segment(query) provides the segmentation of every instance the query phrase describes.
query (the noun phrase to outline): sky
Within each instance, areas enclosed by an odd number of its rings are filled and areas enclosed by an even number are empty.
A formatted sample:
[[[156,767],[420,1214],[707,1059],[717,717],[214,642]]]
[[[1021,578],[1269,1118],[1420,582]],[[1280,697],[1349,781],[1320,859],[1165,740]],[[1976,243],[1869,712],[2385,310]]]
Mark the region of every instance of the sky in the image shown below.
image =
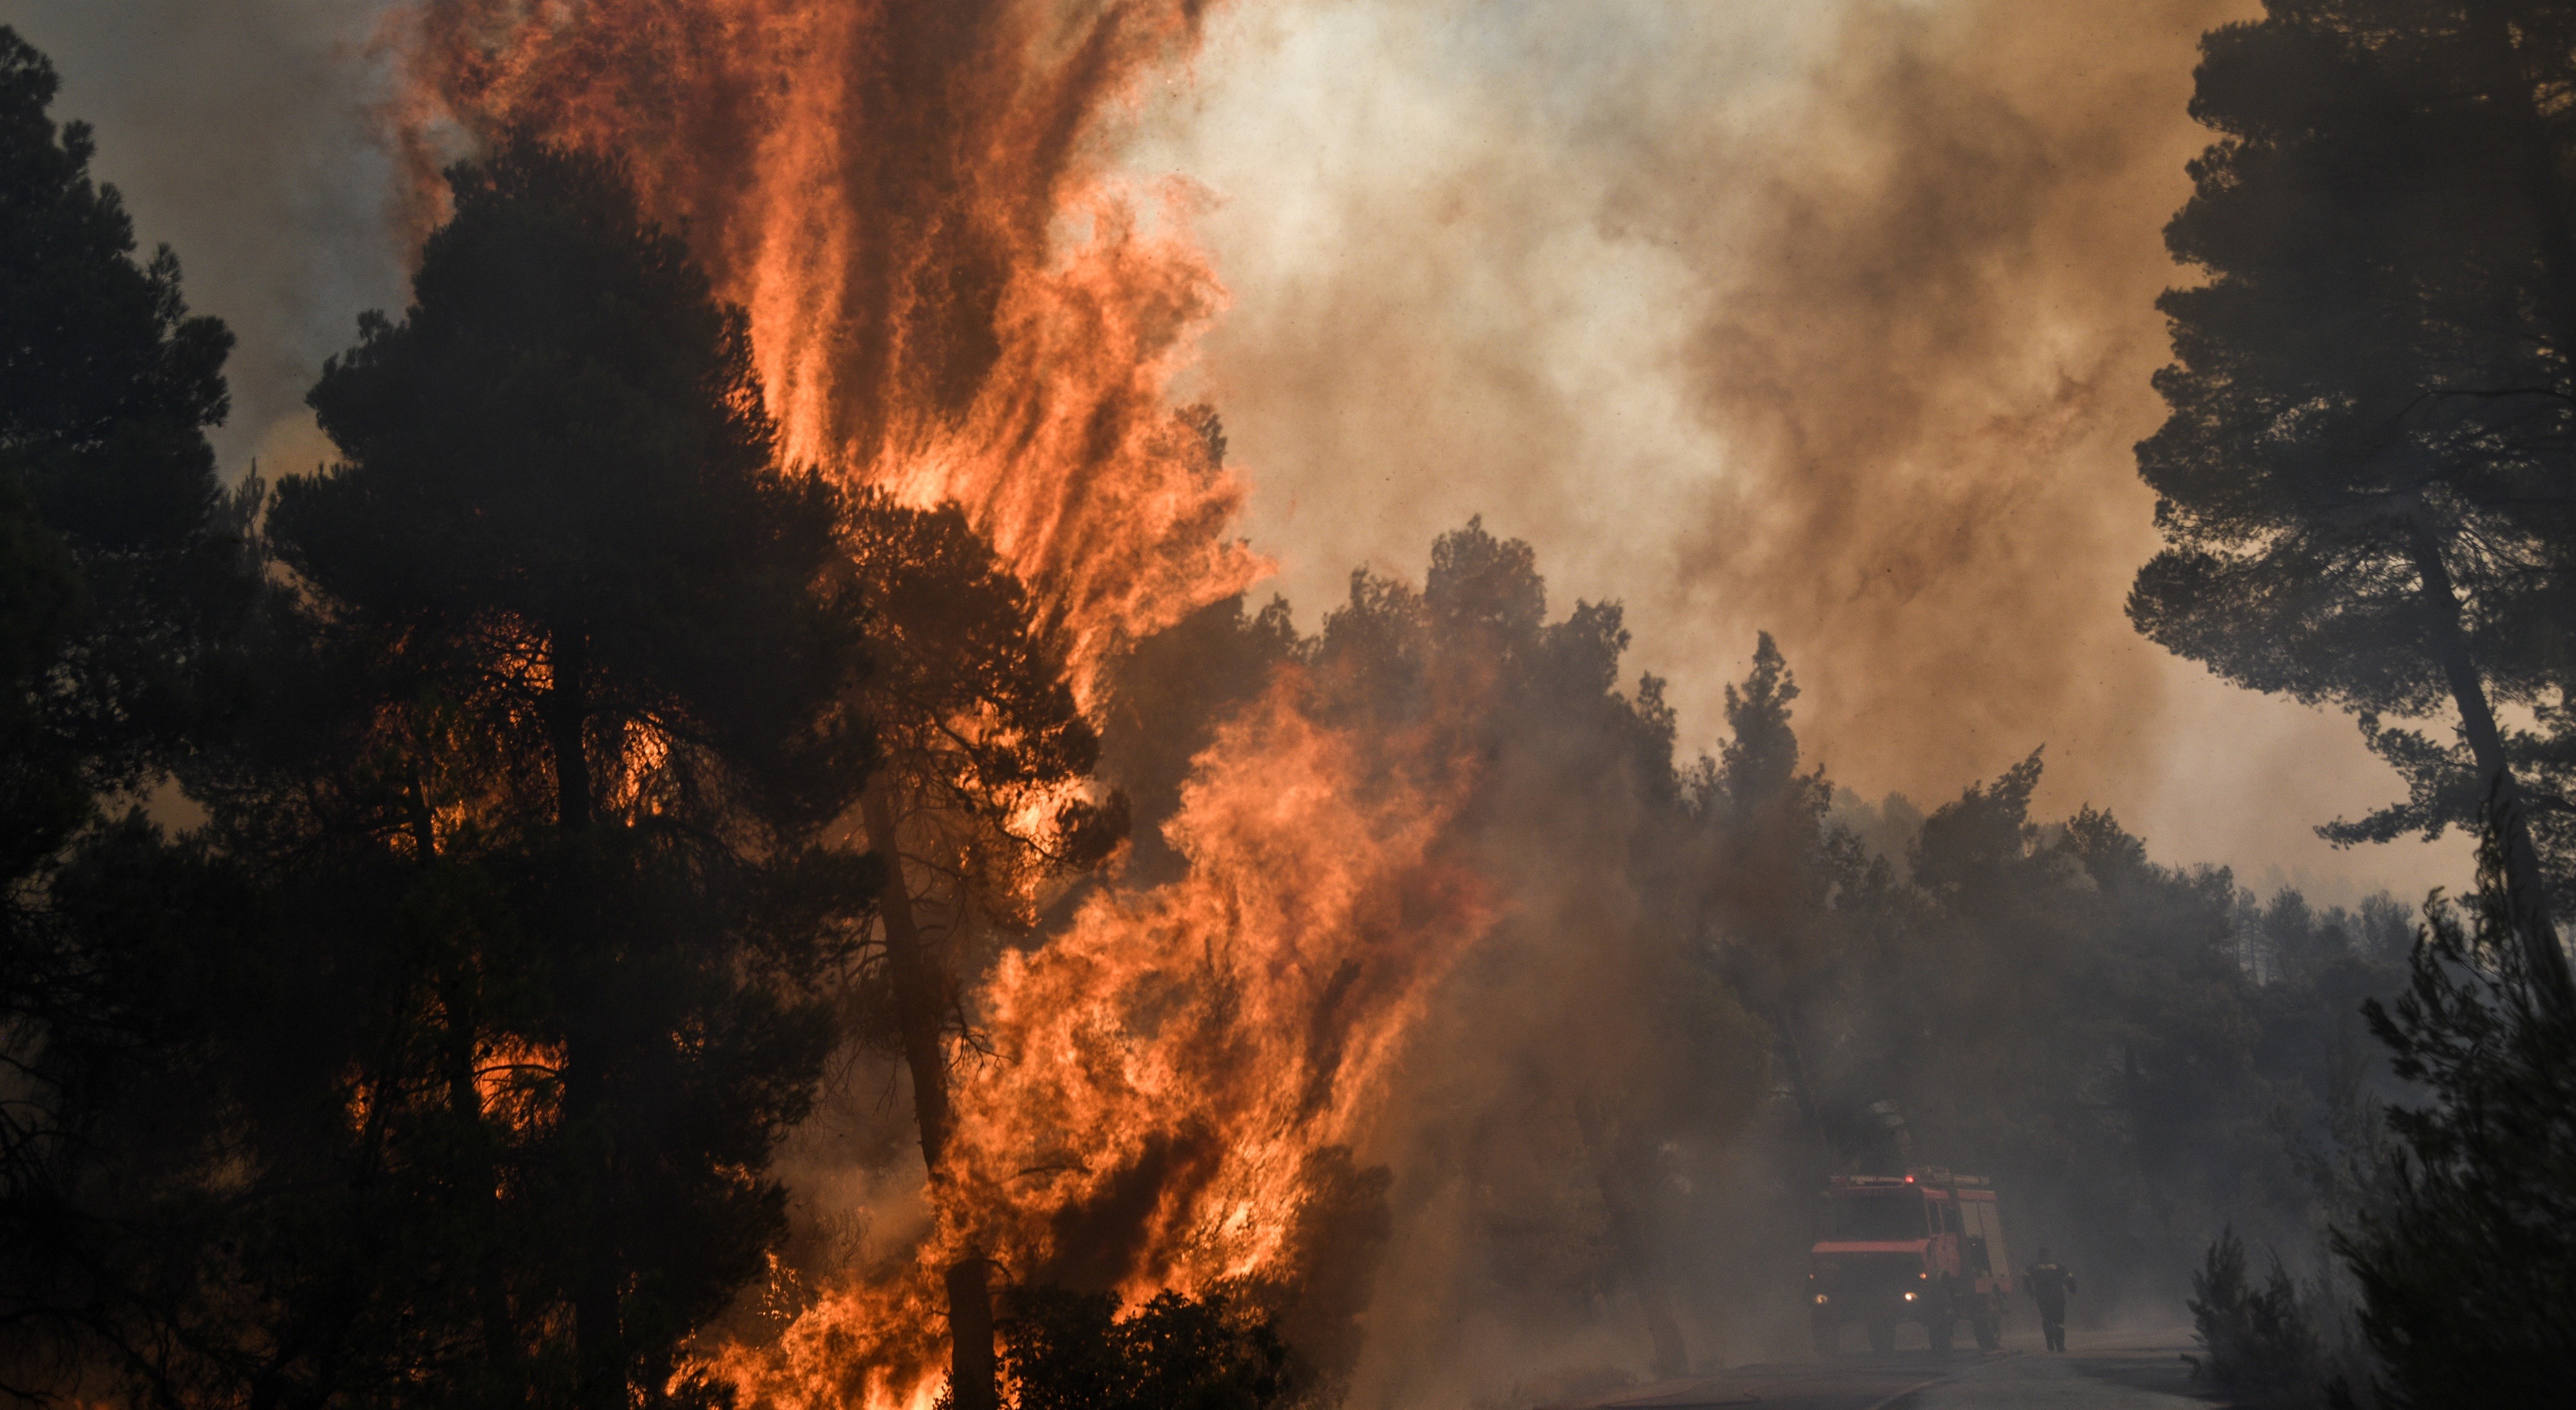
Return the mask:
[[[1721,694],[1768,629],[1799,674],[1801,739],[1843,787],[1932,804],[2046,746],[2043,813],[2107,805],[2165,861],[2223,861],[2258,890],[2295,880],[2324,902],[2461,881],[2469,849],[2459,838],[2338,853],[2309,830],[2399,794],[2345,717],[2235,690],[2134,635],[2121,600],[2158,540],[2130,450],[2162,417],[2149,377],[2167,356],[2156,293],[2191,278],[2164,256],[2160,228],[2190,191],[2183,164],[2208,138],[2186,114],[2197,36],[2252,9],[2234,0],[2055,3],[1953,0],[1590,0],[1577,6],[1510,0],[1241,0],[1216,12],[1200,54],[1122,112],[1105,139],[1140,187],[1180,188],[1227,293],[1182,390],[1215,403],[1254,491],[1242,532],[1282,566],[1276,583],[1312,628],[1357,564],[1418,579],[1433,536],[1470,518],[1535,545],[1560,612],[1579,598],[1625,602],[1637,669],[1667,677],[1686,753],[1722,738]],[[65,80],[56,112],[97,126],[99,173],[122,189],[145,241],[179,249],[192,303],[233,326],[235,414],[217,439],[227,469],[305,470],[329,454],[300,403],[323,358],[354,339],[356,313],[403,302],[392,165],[379,141],[391,62],[373,43],[392,0],[0,0],[0,17],[53,57]]]

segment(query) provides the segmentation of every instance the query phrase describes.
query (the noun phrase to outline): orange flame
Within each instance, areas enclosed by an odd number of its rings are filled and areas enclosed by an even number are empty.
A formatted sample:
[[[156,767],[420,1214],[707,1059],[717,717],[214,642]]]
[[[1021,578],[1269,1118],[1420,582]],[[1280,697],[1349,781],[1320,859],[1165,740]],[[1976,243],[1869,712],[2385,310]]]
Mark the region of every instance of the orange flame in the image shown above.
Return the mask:
[[[792,459],[835,467],[920,505],[955,499],[1066,631],[1078,694],[1089,700],[1104,655],[1250,583],[1267,565],[1226,534],[1245,487],[1167,407],[1165,391],[1223,292],[1184,231],[1186,192],[1170,186],[1146,203],[1101,162],[1102,128],[1142,75],[1195,41],[1200,2],[1140,0],[1065,8],[1032,0],[907,4],[884,0],[424,0],[399,35],[417,83],[395,116],[426,215],[443,134],[526,130],[626,157],[652,212],[686,231],[722,294],[749,310],[758,365]]]
[[[958,1085],[957,1187],[941,1190],[940,1235],[905,1276],[836,1288],[796,1322],[775,1350],[734,1349],[720,1361],[757,1401],[793,1406],[925,1404],[937,1386],[943,1308],[935,1278],[970,1233],[1011,1277],[1039,1282],[1067,1273],[1138,1299],[1164,1288],[1196,1292],[1273,1273],[1304,1206],[1310,1154],[1361,1139],[1430,990],[1491,919],[1479,879],[1438,850],[1469,778],[1465,761],[1443,757],[1429,732],[1376,736],[1326,728],[1308,715],[1303,678],[1289,674],[1206,750],[1172,832],[1193,864],[1185,879],[1145,895],[1101,895],[1041,950],[1007,955],[979,998],[997,1059],[969,1072]],[[1143,1240],[1093,1243],[1087,1224],[1141,1222]]]
[[[1246,493],[1200,419],[1172,411],[1168,390],[1223,293],[1186,231],[1186,190],[1141,191],[1109,174],[1103,148],[1138,81],[1194,45],[1204,0],[422,0],[400,35],[417,84],[396,118],[425,198],[441,141],[517,128],[627,157],[653,213],[685,231],[724,295],[749,309],[756,356],[789,452],[917,504],[957,501],[1062,633],[1079,700],[1095,700],[1104,663],[1124,644],[1242,590],[1267,566],[1228,534]],[[971,1244],[1019,1279],[1068,1278],[1139,1295],[1275,1277],[1311,1192],[1303,1185],[1318,1152],[1364,1142],[1407,1034],[1448,965],[1488,924],[1481,888],[1439,845],[1471,772],[1432,733],[1362,731],[1318,724],[1303,678],[1288,674],[1200,757],[1172,834],[1193,865],[1183,880],[1149,893],[1100,893],[1040,950],[1006,954],[971,1003],[996,1055],[959,1071],[950,1162],[933,1234],[899,1267],[847,1271],[770,1346],[717,1348],[711,1358],[761,1404],[927,1405],[939,1382],[945,1310],[936,1272]]]

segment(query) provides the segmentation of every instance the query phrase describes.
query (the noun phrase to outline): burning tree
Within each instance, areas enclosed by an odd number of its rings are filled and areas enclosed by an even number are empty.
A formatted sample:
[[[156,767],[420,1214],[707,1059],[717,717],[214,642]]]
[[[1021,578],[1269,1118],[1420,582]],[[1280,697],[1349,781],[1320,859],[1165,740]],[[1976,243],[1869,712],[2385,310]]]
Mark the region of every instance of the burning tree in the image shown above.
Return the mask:
[[[812,840],[855,790],[863,752],[843,704],[857,623],[835,578],[836,495],[818,478],[778,468],[740,312],[717,302],[679,242],[641,217],[619,166],[521,139],[450,175],[456,215],[428,240],[404,319],[365,318],[360,345],[327,367],[310,400],[346,461],[281,485],[269,528],[279,558],[309,590],[321,669],[360,703],[316,821],[366,830],[412,868],[419,967],[390,994],[426,1030],[351,1080],[352,1119],[394,1169],[441,1156],[463,1163],[413,1179],[450,1182],[455,1247],[413,1251],[439,1265],[462,1249],[482,1256],[439,1280],[468,1287],[482,1354],[468,1379],[505,1401],[536,1393],[598,1408],[665,1393],[679,1340],[712,1317],[757,1265],[781,1218],[781,1190],[762,1176],[771,1141],[803,1112],[833,1030],[813,985],[864,892],[851,868],[813,860]],[[266,798],[232,798],[245,828]]]
[[[513,0],[430,0],[407,19],[413,92],[401,131],[428,211],[447,121],[486,143],[522,126],[574,147],[630,155],[647,210],[688,231],[719,292],[748,311],[756,370],[788,453],[920,507],[954,501],[1030,594],[1065,652],[1077,697],[1091,707],[1096,669],[1125,646],[1245,587],[1264,566],[1229,530],[1245,489],[1169,411],[1168,384],[1220,296],[1205,260],[1176,222],[1144,220],[1158,193],[1130,189],[1108,171],[1101,131],[1136,85],[1193,47],[1208,8],[1196,0],[1125,0],[1067,10],[1049,0],[975,0],[933,5],[861,0],[600,0],[576,6],[528,6]]]
[[[910,1080],[919,1140],[950,1259],[944,1275],[951,1335],[951,1396],[961,1410],[994,1404],[993,1323],[987,1272],[990,1257],[954,1169],[950,1033],[972,1041],[963,984],[990,962],[986,927],[1014,936],[1030,931],[1047,881],[1095,867],[1125,835],[1124,798],[1096,802],[1082,790],[1099,753],[1095,734],[1075,704],[1060,652],[1036,623],[1025,592],[954,505],[912,510],[873,490],[852,495],[844,536],[871,613],[874,665],[856,700],[881,731],[886,757],[859,797],[858,828],[888,882],[879,904],[881,984]]]

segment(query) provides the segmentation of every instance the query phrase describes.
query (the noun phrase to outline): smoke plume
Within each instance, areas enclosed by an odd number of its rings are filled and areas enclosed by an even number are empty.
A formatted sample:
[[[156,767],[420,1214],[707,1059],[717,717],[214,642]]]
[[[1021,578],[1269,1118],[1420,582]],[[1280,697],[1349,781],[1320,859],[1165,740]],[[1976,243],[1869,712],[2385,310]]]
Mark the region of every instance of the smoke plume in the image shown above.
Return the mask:
[[[1249,524],[1301,604],[1328,602],[1352,562],[1402,570],[1431,536],[1476,514],[1539,545],[1568,594],[1627,601],[1643,666],[1672,677],[1686,742],[1714,737],[1718,690],[1766,627],[1805,673],[1810,745],[1847,785],[1932,799],[2047,744],[2049,805],[2107,804],[2176,852],[2347,879],[2451,880],[2458,860],[2399,848],[2346,857],[2308,835],[2313,823],[2377,805],[2395,786],[2341,718],[2235,692],[2137,639],[2120,612],[2130,575],[2155,542],[2129,448],[2163,416],[2148,377],[2167,357],[2156,293],[2193,276],[2169,262],[2160,229],[2189,191],[2183,163],[2210,139],[2186,113],[2199,34],[2255,11],[2243,2],[2101,5],[1855,3],[1767,10],[1738,6],[1392,7],[1335,2],[1226,11],[1194,76],[1153,114],[1136,165],[1191,173],[1220,198],[1199,224],[1235,299],[1208,338],[1203,385],[1258,479]]]

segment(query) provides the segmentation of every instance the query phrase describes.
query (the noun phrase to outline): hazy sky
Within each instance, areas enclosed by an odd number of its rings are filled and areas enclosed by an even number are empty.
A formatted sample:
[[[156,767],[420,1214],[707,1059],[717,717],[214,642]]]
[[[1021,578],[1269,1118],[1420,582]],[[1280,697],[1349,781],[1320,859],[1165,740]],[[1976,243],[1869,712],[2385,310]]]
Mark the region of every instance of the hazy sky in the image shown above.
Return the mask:
[[[1474,515],[1537,546],[1561,611],[1576,597],[1624,599],[1638,640],[1631,666],[1670,677],[1686,749],[1714,746],[1720,694],[1768,627],[1801,673],[1801,735],[1843,784],[1933,802],[2047,745],[2046,810],[2110,805],[2165,859],[2228,861],[2257,886],[2278,866],[2338,900],[2382,883],[2409,894],[2466,868],[2461,842],[2335,853],[2307,830],[2395,795],[2347,720],[2236,692],[2134,637],[2119,604],[2156,539],[2128,449],[2161,419],[2147,376],[2166,355],[2155,292],[2185,277],[2164,259],[2159,229],[2188,191],[2181,164],[2206,139],[2184,115],[2197,34],[2248,4],[1709,0],[1290,0],[1221,10],[1199,60],[1128,114],[1125,161],[1141,180],[1188,181],[1231,306],[1206,336],[1191,388],[1217,403],[1256,492],[1246,528],[1311,626],[1356,563],[1418,577],[1432,536]],[[0,0],[0,17],[54,56],[66,79],[59,111],[100,129],[100,172],[123,187],[145,239],[179,248],[193,304],[234,326],[236,416],[218,442],[227,464],[305,467],[324,453],[299,402],[362,308],[401,303],[401,253],[388,233],[389,167],[373,137],[386,66],[369,45],[388,0]]]

